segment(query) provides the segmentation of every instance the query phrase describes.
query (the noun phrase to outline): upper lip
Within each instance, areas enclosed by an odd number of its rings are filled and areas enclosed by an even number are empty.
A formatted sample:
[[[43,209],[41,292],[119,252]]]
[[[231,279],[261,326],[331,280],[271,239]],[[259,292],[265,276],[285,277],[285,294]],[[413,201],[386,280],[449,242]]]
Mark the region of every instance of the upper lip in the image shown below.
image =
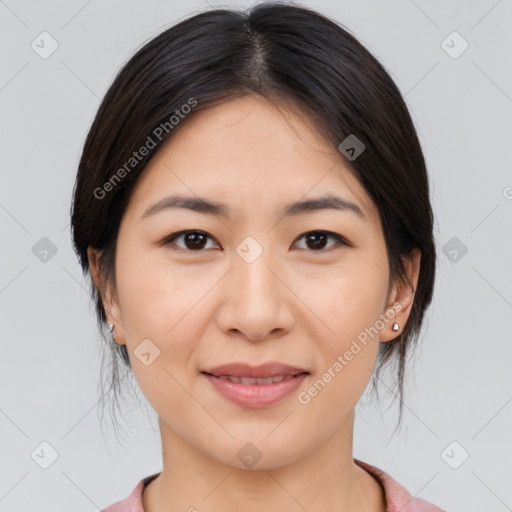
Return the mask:
[[[281,376],[296,375],[309,372],[305,369],[276,362],[270,362],[262,364],[258,366],[253,366],[249,364],[241,362],[236,362],[222,365],[203,370],[203,373],[207,373],[218,377],[223,376],[262,378]]]

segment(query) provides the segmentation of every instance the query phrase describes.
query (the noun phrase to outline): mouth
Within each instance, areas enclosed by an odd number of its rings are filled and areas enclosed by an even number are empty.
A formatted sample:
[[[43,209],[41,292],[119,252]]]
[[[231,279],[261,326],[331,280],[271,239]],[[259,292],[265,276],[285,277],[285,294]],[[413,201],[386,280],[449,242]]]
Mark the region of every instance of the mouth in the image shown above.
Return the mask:
[[[233,363],[201,371],[214,388],[221,396],[242,407],[250,408],[267,407],[279,403],[295,391],[305,378],[311,374],[305,369],[277,363],[269,363],[255,367],[244,363]]]

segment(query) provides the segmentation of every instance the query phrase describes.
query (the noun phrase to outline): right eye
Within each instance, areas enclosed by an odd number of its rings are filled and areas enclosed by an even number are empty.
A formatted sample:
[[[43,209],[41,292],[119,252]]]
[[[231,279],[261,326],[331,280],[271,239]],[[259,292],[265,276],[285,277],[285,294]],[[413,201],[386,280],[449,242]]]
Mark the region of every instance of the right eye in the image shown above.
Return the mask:
[[[199,252],[204,249],[207,244],[208,239],[213,241],[213,238],[205,232],[197,230],[185,230],[180,232],[174,233],[165,238],[162,245],[167,246],[175,245],[186,251],[190,251]],[[175,241],[181,239],[183,242],[183,246],[176,243]]]

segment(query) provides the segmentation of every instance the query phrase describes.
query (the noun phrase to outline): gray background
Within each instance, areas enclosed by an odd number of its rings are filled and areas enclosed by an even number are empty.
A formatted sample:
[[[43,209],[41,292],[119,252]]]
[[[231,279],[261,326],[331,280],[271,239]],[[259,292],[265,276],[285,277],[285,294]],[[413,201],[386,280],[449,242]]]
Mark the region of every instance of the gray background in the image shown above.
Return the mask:
[[[0,72],[1,158],[0,218],[2,231],[0,289],[1,316],[0,401],[0,511],[94,511],[128,495],[139,479],[161,469],[159,440],[153,416],[134,403],[124,412],[130,426],[119,442],[111,429],[102,433],[98,417],[99,340],[85,282],[71,248],[68,213],[75,173],[84,138],[101,100],[115,74],[136,48],[176,21],[210,6],[250,4],[196,1],[185,5],[176,1],[36,1],[0,0],[0,34],[3,60]],[[358,409],[353,455],[387,471],[411,492],[451,511],[512,511],[512,388],[511,383],[512,339],[510,327],[512,308],[512,175],[511,171],[512,97],[512,1],[315,1],[303,2],[343,23],[384,64],[399,86],[413,115],[424,148],[431,177],[439,262],[435,296],[422,341],[410,365],[403,430],[392,439],[393,410],[371,403]],[[58,42],[58,49],[45,60],[31,48],[32,41],[49,50],[50,39],[40,40],[45,30]],[[39,465],[51,462],[51,450],[40,443],[46,441],[59,453],[56,461],[46,470]],[[470,46],[459,56],[464,41],[449,35],[456,30]],[[48,245],[47,237],[58,252],[42,252]]]

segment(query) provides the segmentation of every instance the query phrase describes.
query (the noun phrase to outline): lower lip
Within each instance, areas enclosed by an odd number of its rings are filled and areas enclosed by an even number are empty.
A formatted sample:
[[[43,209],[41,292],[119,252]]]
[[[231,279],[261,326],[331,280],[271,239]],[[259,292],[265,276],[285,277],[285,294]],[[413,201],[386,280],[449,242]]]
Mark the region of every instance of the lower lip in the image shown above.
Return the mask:
[[[284,380],[278,383],[267,384],[263,385],[235,383],[225,379],[221,379],[205,373],[202,373],[212,384],[217,391],[224,397],[240,406],[250,408],[259,408],[273,405],[279,402],[296,390],[308,374],[301,374],[294,377],[292,379]]]

